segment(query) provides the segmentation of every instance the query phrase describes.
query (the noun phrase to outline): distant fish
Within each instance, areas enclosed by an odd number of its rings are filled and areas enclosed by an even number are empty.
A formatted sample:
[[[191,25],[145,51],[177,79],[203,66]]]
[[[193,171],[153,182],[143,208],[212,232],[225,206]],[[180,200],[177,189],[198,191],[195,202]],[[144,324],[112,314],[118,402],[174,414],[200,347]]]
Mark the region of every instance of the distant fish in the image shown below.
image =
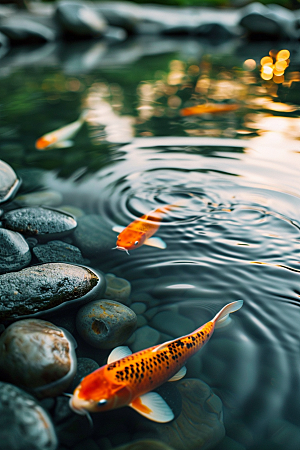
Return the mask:
[[[79,131],[85,120],[86,114],[84,111],[76,121],[69,124],[54,131],[48,133],[44,135],[37,140],[34,147],[38,150],[46,150],[54,148],[64,148],[69,147],[73,145],[73,143],[70,139],[75,136],[78,131]]]
[[[205,103],[207,104],[203,104],[184,108],[180,110],[180,114],[183,116],[197,115],[206,114],[218,114],[231,111],[237,110],[240,106],[237,104],[231,104]]]
[[[108,358],[108,363],[85,377],[77,387],[70,399],[70,406],[73,411],[81,415],[91,412],[100,412],[115,409],[125,406],[129,406],[150,420],[163,423],[171,421],[174,417],[172,410],[158,393],[152,391],[167,381],[175,381],[183,378],[186,372],[185,362],[209,341],[216,326],[223,324],[228,318],[229,314],[238,310],[242,307],[244,301],[238,300],[223,307],[213,319],[191,333],[187,335],[149,348],[132,354],[128,347],[118,347],[113,350]]]
[[[171,204],[157,209],[146,214],[130,223],[126,228],[117,226],[113,226],[113,230],[120,233],[118,236],[115,249],[126,251],[129,255],[129,250],[135,249],[143,245],[147,245],[163,249],[167,248],[165,242],[159,238],[152,238],[152,236],[159,229],[160,223],[166,213],[171,210],[185,205],[188,199],[185,199],[175,204]]]

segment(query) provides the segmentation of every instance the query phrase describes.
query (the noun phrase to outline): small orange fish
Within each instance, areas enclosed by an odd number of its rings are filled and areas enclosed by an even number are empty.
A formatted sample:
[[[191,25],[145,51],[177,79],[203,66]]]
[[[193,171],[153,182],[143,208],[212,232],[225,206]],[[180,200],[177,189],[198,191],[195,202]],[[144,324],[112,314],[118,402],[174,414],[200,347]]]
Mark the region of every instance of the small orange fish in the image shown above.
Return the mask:
[[[205,103],[207,104],[203,104],[184,108],[180,110],[180,114],[183,116],[197,115],[206,114],[217,114],[226,112],[233,111],[239,108],[239,104],[231,104]]]
[[[184,200],[176,204],[170,205],[159,208],[144,215],[130,223],[125,229],[117,226],[113,227],[113,231],[121,232],[118,236],[115,249],[126,251],[129,255],[129,251],[142,246],[143,244],[164,249],[167,245],[159,238],[152,238],[153,234],[159,229],[160,223],[166,213],[171,210],[184,205],[187,200]]]
[[[191,333],[187,335],[149,348],[132,354],[128,347],[118,347],[112,351],[108,359],[108,363],[85,377],[76,389],[70,399],[70,406],[73,411],[79,414],[87,414],[91,412],[102,412],[125,406],[129,406],[148,419],[162,423],[171,421],[174,417],[172,410],[158,393],[152,391],[167,381],[175,381],[183,378],[186,372],[185,362],[209,341],[216,326],[223,324],[227,320],[229,314],[238,310],[242,307],[244,301],[238,300],[223,307],[213,319]]]
[[[78,119],[78,120],[60,128],[54,131],[47,133],[38,139],[35,144],[35,148],[38,150],[46,150],[54,148],[60,148],[58,147],[64,148],[69,147],[73,145],[73,143],[70,138],[74,137],[84,123],[86,112],[83,112]]]

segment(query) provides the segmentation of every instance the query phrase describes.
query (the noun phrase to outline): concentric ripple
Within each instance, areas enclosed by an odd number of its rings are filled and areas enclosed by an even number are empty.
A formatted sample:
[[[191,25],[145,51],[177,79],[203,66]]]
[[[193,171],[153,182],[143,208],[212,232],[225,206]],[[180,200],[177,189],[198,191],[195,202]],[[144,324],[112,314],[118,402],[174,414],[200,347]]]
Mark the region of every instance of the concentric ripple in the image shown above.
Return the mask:
[[[296,424],[299,416],[299,318],[300,292],[300,198],[295,194],[276,189],[281,177],[279,168],[277,180],[267,169],[263,183],[255,178],[257,165],[263,171],[261,159],[253,157],[248,141],[192,138],[140,139],[122,148],[112,164],[103,169],[93,178],[82,183],[77,189],[82,194],[87,212],[98,212],[109,224],[126,226],[133,220],[150,211],[167,204],[182,204],[167,213],[156,234],[168,244],[166,250],[145,246],[130,252],[130,257],[124,252],[112,251],[101,264],[101,269],[130,280],[135,297],[149,295],[157,302],[157,311],[178,314],[183,318],[180,330],[172,329],[173,337],[178,336],[184,324],[196,327],[209,320],[225,304],[233,300],[244,299],[244,308],[233,316],[230,326],[216,330],[211,342],[187,364],[191,375],[199,377],[208,383],[222,399],[225,409],[224,419],[228,436],[236,437],[237,426],[244,431],[246,448],[254,448],[258,441],[267,437],[270,429],[279,420],[289,420]],[[166,337],[170,336],[170,325],[166,326]],[[250,156],[252,165],[247,164]]]

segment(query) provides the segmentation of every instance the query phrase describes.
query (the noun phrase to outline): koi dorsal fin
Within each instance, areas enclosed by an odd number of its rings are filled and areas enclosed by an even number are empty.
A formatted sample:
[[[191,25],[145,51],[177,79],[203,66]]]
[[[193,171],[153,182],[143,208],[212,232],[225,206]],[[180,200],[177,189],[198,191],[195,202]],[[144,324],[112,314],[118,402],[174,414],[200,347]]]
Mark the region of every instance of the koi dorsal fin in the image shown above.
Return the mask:
[[[146,418],[156,422],[163,423],[169,422],[174,419],[174,415],[171,409],[162,397],[158,393],[154,392],[149,392],[137,398],[130,403],[129,406]]]
[[[170,382],[177,381],[183,378],[185,375],[187,371],[186,367],[184,365],[173,377],[168,380]]]
[[[132,351],[126,346],[119,346],[112,350],[108,357],[107,364],[109,364],[119,360],[123,358],[132,354]]]

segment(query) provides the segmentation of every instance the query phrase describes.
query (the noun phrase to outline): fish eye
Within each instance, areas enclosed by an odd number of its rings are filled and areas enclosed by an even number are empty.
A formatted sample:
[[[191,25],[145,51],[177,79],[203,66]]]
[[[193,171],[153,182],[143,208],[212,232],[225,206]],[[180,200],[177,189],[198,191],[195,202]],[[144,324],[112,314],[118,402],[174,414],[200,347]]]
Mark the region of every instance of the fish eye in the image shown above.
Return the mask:
[[[101,406],[99,407],[106,405],[107,404],[107,400],[106,399],[102,399],[98,402],[98,406]]]
[[[137,241],[135,241],[134,245],[138,245],[139,242]]]

